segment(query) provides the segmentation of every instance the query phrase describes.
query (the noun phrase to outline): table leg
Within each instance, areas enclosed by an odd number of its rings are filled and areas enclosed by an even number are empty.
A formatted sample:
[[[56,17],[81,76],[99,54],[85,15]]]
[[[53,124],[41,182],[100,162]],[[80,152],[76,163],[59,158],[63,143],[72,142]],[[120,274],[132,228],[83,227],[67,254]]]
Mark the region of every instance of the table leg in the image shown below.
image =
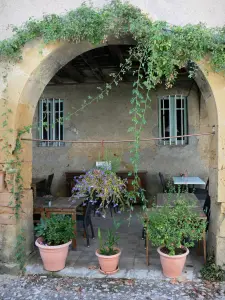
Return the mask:
[[[77,235],[76,226],[76,212],[75,212],[70,216],[72,216],[72,220],[75,221],[74,230],[75,238],[72,239],[72,249],[75,250],[76,250],[77,245],[76,240],[76,233]]]
[[[149,265],[149,241],[147,233],[146,234],[146,263],[148,267]]]
[[[207,257],[206,248],[206,231],[204,231],[203,234],[203,249],[204,259],[204,263],[206,263],[206,258],[207,260],[206,255]]]

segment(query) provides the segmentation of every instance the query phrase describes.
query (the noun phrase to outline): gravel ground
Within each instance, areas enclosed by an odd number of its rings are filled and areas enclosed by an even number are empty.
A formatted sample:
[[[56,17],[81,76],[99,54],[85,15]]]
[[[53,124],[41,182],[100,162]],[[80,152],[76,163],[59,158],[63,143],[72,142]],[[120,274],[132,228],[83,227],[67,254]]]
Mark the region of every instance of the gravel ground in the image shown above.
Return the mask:
[[[225,299],[225,285],[216,283],[203,282],[199,280],[195,282],[180,282],[173,280],[158,281],[153,281],[113,279],[97,279],[65,278],[41,276],[13,277],[2,275],[0,278],[0,300],[28,299],[37,300],[35,299],[48,300],[56,299],[65,300],[79,300],[83,299],[110,300],[116,299],[121,300],[137,300],[135,299],[146,300],[180,299],[184,300],[193,299]]]

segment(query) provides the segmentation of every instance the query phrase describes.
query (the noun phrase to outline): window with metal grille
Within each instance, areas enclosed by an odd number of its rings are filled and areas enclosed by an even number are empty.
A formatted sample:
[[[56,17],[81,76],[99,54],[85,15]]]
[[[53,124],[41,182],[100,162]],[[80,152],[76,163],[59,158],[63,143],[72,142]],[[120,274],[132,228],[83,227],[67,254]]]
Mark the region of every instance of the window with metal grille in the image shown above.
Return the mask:
[[[63,110],[64,110],[63,100],[61,99],[57,99],[51,98],[49,99],[43,99],[39,101],[39,138],[45,140],[53,140],[51,141],[43,141],[39,142],[39,146],[48,147],[58,147],[66,145],[64,144],[66,143],[62,142],[59,141],[64,139],[64,137]]]
[[[167,145],[183,145],[188,143],[188,137],[183,137],[163,139],[166,137],[175,136],[182,136],[188,134],[188,120],[187,101],[187,97],[180,95],[176,95],[172,96],[164,96],[158,98],[159,108],[159,137],[161,137],[160,144]]]

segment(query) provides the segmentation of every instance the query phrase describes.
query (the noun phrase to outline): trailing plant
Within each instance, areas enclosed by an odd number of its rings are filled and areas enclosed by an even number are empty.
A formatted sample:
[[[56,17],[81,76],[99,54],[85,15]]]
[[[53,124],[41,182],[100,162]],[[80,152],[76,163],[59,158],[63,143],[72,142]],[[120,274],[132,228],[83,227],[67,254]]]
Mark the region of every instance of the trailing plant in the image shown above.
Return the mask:
[[[208,255],[206,264],[204,265],[200,271],[201,275],[204,280],[211,281],[224,281],[225,279],[225,270],[223,270],[221,266],[217,265],[215,262],[215,255],[213,254],[209,256]]]
[[[194,207],[197,205],[185,199],[185,194],[179,194],[176,199],[172,201],[168,200],[166,204],[160,207],[153,206],[151,210],[146,213],[143,219],[143,223],[146,228],[146,232],[149,238],[154,246],[164,246],[164,251],[170,255],[176,255],[181,253],[182,246],[189,247],[193,247],[195,241],[201,240],[204,231],[206,227],[206,222],[200,218],[195,212]]]
[[[109,170],[99,169],[94,169],[87,171],[85,175],[81,175],[77,178],[75,178],[75,185],[72,191],[72,200],[79,198],[84,198],[84,200],[89,201],[93,203],[93,205],[98,202],[98,199],[101,199],[96,213],[105,216],[105,209],[109,208],[110,206],[117,207],[122,210],[124,209],[126,202],[127,204],[126,197],[127,193],[126,188],[126,180],[124,180],[119,177],[113,172]]]
[[[72,220],[70,216],[64,215],[56,215],[52,214],[49,218],[41,219],[41,222],[37,225],[36,225],[35,229],[37,236],[42,238],[43,240],[43,244],[45,244],[49,246],[55,246],[64,244],[68,242],[74,238],[75,237],[74,233],[74,229],[75,221]]]
[[[110,256],[118,253],[118,249],[116,249],[117,243],[118,245],[119,238],[116,232],[118,229],[120,225],[120,223],[118,223],[114,222],[114,228],[111,228],[107,230],[105,242],[103,242],[101,230],[102,229],[98,228],[99,249],[99,253],[102,255]]]
[[[14,149],[12,149],[12,145],[9,143],[10,139],[14,133],[12,128],[9,125],[9,121],[12,111],[8,106],[7,100],[4,102],[5,111],[2,114],[2,126],[4,130],[3,137],[3,141],[2,152],[4,155],[5,164],[4,162],[4,169],[6,173],[6,180],[7,186],[11,195],[11,199],[9,205],[14,211],[15,217],[18,222],[21,217],[21,215],[25,213],[22,208],[22,202],[24,190],[23,185],[23,179],[21,175],[21,169],[22,163],[20,155],[22,154],[21,136],[25,133],[29,132],[31,126],[24,127],[23,129],[18,131],[17,135]],[[15,257],[21,271],[24,272],[25,268],[24,269],[26,257],[25,248],[26,239],[23,228],[21,228],[17,234],[16,245],[16,252]]]

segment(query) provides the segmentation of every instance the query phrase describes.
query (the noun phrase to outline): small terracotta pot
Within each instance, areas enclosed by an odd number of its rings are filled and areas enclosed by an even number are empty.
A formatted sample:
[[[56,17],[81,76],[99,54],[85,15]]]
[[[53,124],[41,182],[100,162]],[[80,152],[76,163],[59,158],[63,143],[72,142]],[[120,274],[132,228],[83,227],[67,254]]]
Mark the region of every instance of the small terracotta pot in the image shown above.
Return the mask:
[[[171,278],[175,278],[181,276],[186,260],[186,258],[189,253],[189,252],[188,248],[184,247],[181,247],[187,251],[184,254],[171,256],[166,254],[161,251],[162,246],[158,248],[157,251],[160,255],[160,259],[163,271],[163,274],[167,277]]]
[[[70,241],[67,243],[61,245],[55,246],[45,246],[39,243],[42,241],[42,238],[38,238],[35,242],[35,244],[39,249],[42,260],[43,261],[44,269],[48,271],[58,271],[64,269],[66,260],[68,253],[68,248],[72,241]]]
[[[119,269],[118,267],[119,263],[119,259],[120,259],[121,252],[119,248],[115,248],[115,250],[118,250],[118,253],[114,255],[109,256],[103,255],[102,256],[99,252],[99,249],[96,250],[96,255],[98,258],[99,263],[101,272],[108,275],[116,273]]]
[[[5,172],[4,171],[0,171],[0,193],[4,191],[5,189]]]

